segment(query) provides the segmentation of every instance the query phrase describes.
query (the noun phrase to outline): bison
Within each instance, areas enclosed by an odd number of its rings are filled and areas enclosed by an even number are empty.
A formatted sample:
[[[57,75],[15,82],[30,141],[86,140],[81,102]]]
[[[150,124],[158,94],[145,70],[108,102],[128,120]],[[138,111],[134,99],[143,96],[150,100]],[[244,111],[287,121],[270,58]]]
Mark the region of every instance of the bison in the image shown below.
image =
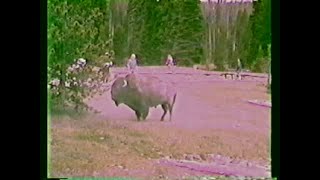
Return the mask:
[[[116,106],[122,103],[134,110],[138,121],[145,120],[149,113],[149,107],[155,107],[155,108],[159,105],[161,105],[164,112],[160,120],[162,122],[169,109],[170,117],[171,122],[172,113],[176,98],[177,92],[172,85],[163,81],[156,77],[150,76],[144,76],[137,74],[129,74],[124,77],[118,77],[113,83],[111,87],[111,96]]]

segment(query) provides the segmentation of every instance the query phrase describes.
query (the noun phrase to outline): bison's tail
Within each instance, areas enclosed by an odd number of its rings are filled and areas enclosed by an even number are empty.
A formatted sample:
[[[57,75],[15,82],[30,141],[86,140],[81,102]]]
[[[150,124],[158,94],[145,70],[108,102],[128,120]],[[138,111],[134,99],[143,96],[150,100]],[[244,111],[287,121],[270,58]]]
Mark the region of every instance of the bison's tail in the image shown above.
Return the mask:
[[[172,104],[169,106],[170,120],[171,122],[172,112],[176,99],[177,93],[176,93],[173,98]]]

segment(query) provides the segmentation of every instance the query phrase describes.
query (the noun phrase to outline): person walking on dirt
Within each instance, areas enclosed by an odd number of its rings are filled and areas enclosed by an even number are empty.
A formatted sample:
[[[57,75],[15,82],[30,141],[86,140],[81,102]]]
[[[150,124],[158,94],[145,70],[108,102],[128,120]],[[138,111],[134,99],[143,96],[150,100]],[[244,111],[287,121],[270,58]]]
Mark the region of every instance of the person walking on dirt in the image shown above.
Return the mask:
[[[133,53],[129,59],[128,59],[127,63],[127,67],[130,73],[135,73],[137,66],[137,61],[135,53],[134,55]]]
[[[169,54],[167,57],[166,61],[165,65],[166,64],[167,67],[168,65],[168,69],[172,71],[170,72],[173,73],[173,70],[175,69],[173,69],[175,65],[173,57]]]
[[[238,57],[237,62],[237,66],[236,73],[237,71],[237,76],[241,81],[241,74],[240,74],[242,71],[242,64],[240,59]]]

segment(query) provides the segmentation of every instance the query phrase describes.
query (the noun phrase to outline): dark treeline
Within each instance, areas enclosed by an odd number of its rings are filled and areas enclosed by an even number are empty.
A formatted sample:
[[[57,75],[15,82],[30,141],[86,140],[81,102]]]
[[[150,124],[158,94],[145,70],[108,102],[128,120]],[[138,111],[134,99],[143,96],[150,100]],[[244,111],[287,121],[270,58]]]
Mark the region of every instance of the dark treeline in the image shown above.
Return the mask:
[[[124,59],[133,53],[138,55],[143,65],[161,65],[167,54],[171,54],[179,60],[179,64],[188,66],[197,63],[214,63],[219,69],[232,68],[236,65],[236,59],[241,57],[246,68],[256,71],[265,71],[259,67],[264,63],[268,63],[270,56],[271,35],[270,0],[264,0],[252,3],[228,3],[223,1],[215,2],[202,2],[195,0],[100,0],[93,1],[88,0],[49,0],[48,9],[49,17],[48,24],[49,64],[66,64],[79,57],[83,57],[95,60],[107,51],[113,51],[116,64],[123,64]]]

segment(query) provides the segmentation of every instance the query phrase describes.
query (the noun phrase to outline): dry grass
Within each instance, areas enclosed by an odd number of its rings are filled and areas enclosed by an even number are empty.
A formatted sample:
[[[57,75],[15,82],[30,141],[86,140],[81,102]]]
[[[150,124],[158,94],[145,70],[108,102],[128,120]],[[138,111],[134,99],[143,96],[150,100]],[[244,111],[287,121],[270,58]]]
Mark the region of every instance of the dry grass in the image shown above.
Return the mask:
[[[51,136],[52,134],[51,149],[51,177],[71,177],[76,176],[80,177],[84,176],[89,177],[96,176],[101,172],[115,168],[119,168],[131,170],[140,169],[151,170],[152,160],[167,156],[178,159],[183,158],[183,154],[198,154],[204,157],[208,154],[219,154],[235,158],[258,161],[267,161],[268,153],[268,138],[262,135],[233,130],[231,131],[223,130],[195,132],[191,131],[169,128],[161,125],[155,129],[141,129],[119,124],[109,123],[105,120],[98,119],[93,117],[87,119],[75,120],[64,118],[52,119]],[[158,167],[152,172],[155,176],[166,173],[167,169]]]
[[[125,128],[112,126],[105,122],[101,121],[97,123],[93,123],[89,120],[66,121],[58,120],[57,125],[53,125],[51,133],[52,135],[51,149],[52,165],[52,176],[56,177],[67,176],[92,176],[95,171],[102,170],[110,166],[125,165],[129,168],[139,166],[134,160],[139,159],[139,150],[135,150],[135,147],[139,146],[142,150],[148,147],[150,143],[147,138],[143,138],[139,133],[132,132],[128,133],[131,134],[130,138],[125,137],[129,131]],[[53,124],[55,124],[55,120],[53,120]],[[140,142],[144,142],[141,146]],[[119,159],[120,156],[122,160]]]

